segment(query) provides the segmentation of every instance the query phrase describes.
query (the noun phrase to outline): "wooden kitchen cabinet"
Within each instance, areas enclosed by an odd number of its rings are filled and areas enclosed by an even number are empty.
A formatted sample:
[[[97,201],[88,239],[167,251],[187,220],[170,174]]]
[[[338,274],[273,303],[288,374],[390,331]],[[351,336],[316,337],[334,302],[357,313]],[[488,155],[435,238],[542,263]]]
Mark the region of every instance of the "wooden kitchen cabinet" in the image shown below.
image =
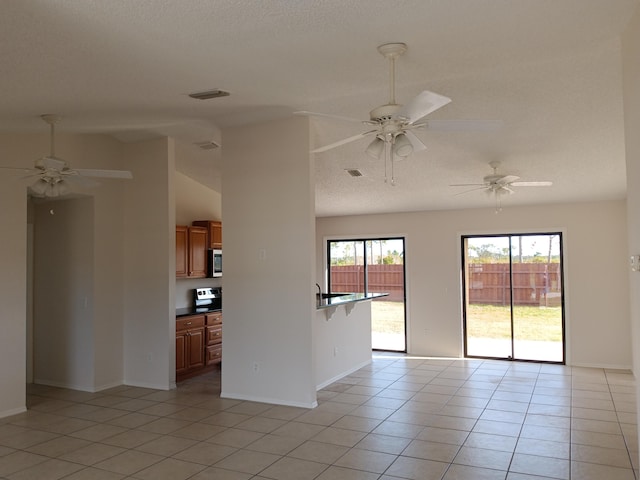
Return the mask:
[[[175,241],[176,247],[176,277],[188,277],[188,226],[176,226],[176,237]]]
[[[222,223],[219,221],[204,220],[202,221],[196,221],[192,222],[192,225],[206,228],[208,232],[208,248],[213,249],[222,249]]]
[[[222,348],[222,312],[214,312],[205,315],[206,331],[206,350],[205,359],[206,365],[216,364],[221,362]]]
[[[207,273],[208,230],[204,227],[194,226],[176,226],[176,278],[205,278]]]
[[[198,370],[205,366],[205,315],[194,316],[182,317],[176,320],[176,379],[179,380],[181,375],[185,375]]]

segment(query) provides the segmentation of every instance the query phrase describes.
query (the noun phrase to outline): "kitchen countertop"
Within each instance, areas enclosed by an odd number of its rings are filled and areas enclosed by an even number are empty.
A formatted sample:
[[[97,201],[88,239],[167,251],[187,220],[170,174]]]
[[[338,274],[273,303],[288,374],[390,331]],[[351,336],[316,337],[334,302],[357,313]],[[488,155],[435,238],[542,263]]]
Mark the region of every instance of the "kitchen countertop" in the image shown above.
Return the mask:
[[[176,308],[176,318],[180,317],[194,315],[204,314],[214,312],[220,312],[221,308],[204,307],[200,307],[190,306],[192,307]]]
[[[340,305],[363,301],[376,299],[377,298],[388,296],[388,293],[370,293],[366,294],[362,293],[344,293],[340,294],[331,294],[337,296],[331,296],[328,298],[319,298],[316,296],[317,301],[316,306],[317,309],[323,309],[331,307],[335,307]]]

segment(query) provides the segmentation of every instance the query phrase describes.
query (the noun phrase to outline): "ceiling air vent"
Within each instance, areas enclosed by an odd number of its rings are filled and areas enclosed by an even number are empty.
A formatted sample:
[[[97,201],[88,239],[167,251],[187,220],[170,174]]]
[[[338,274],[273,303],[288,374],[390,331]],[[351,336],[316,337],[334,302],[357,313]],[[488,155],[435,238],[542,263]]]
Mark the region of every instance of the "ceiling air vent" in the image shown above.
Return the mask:
[[[212,150],[220,147],[221,146],[213,141],[204,141],[202,142],[195,142],[194,145],[195,145],[201,149],[206,150]]]
[[[201,92],[197,92],[189,94],[189,97],[201,100],[205,100],[215,98],[222,97],[231,95],[230,93],[222,90],[216,89]]]
[[[345,169],[345,170],[350,176],[355,177],[359,177],[363,176],[362,172],[361,172],[357,169]]]

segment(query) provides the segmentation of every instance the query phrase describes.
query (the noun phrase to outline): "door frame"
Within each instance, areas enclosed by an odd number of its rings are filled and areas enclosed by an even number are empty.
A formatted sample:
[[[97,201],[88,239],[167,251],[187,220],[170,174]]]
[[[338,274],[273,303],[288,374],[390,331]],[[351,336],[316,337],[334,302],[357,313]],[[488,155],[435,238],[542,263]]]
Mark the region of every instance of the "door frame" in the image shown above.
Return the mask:
[[[331,257],[330,252],[330,242],[356,242],[361,241],[365,243],[365,249],[367,241],[388,240],[402,240],[403,244],[403,299],[404,321],[404,344],[405,348],[403,351],[397,350],[383,350],[372,348],[373,351],[407,353],[409,350],[409,340],[408,303],[407,268],[406,256],[407,244],[407,235],[404,234],[392,235],[349,235],[329,236],[323,237],[323,285],[325,290],[329,293],[331,288],[330,281],[329,262]],[[365,255],[364,262],[365,272],[364,285],[366,290],[368,284],[368,280],[366,276],[367,261]]]
[[[566,233],[561,229],[546,229],[523,232],[493,233],[472,233],[459,235],[460,257],[461,293],[463,356],[467,358],[489,359],[535,363],[560,364],[566,366],[568,353],[567,338],[567,326],[565,290],[566,270],[565,265],[566,261],[565,244]],[[511,238],[521,236],[536,236],[559,235],[561,291],[561,302],[562,348],[562,361],[534,360],[513,358],[514,346],[513,281],[513,271],[512,267],[513,261],[511,249],[509,253],[510,289],[511,354],[509,358],[472,355],[468,355],[467,336],[467,299],[466,252],[465,239],[470,238],[499,237],[509,237],[509,243],[511,247]]]

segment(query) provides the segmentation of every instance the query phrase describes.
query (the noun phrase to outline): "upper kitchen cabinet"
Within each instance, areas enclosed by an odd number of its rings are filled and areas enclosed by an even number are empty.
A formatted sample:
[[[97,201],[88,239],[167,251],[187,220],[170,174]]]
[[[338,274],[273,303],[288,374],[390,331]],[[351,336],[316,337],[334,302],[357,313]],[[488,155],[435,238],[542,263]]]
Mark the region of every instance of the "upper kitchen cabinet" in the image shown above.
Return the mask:
[[[185,226],[176,226],[176,278],[205,278],[207,273],[208,229],[203,227],[195,226],[189,227]]]
[[[208,248],[213,249],[222,250],[222,225],[220,221],[202,220],[204,221],[196,221],[192,222],[192,225],[206,228],[208,231]]]

